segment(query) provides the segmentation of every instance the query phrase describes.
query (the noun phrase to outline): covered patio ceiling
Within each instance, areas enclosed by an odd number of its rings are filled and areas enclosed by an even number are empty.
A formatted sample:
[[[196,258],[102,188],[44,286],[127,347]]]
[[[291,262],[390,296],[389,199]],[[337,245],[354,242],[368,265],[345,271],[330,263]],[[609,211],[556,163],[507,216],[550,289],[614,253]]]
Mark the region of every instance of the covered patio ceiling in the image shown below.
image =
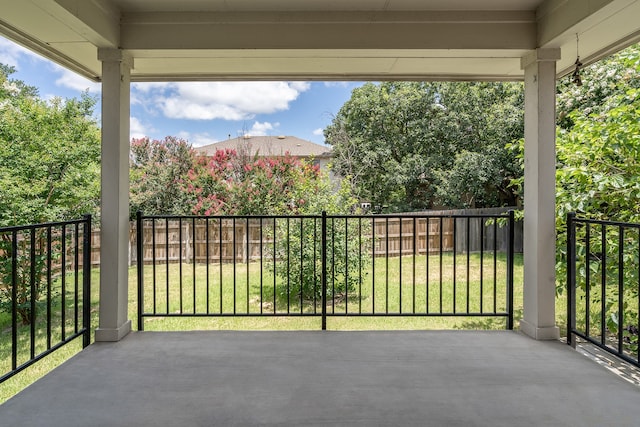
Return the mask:
[[[102,70],[97,49],[121,49],[133,59],[131,81],[232,80],[390,80],[394,79],[501,80],[522,80],[521,58],[536,48],[561,48],[562,59],[557,62],[557,76],[570,72],[576,57],[576,33],[579,38],[579,52],[583,63],[587,64],[640,39],[640,0],[68,0],[0,0],[0,33],[30,49],[94,81],[101,81]]]

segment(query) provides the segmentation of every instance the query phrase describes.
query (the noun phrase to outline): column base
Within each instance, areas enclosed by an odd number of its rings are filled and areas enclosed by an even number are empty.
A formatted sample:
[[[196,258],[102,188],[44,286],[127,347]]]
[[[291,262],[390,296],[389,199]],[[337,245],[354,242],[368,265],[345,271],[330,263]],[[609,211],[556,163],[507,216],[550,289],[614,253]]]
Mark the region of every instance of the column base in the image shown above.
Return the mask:
[[[119,341],[132,331],[131,320],[127,320],[123,325],[118,328],[114,329],[110,328],[100,328],[96,329],[95,334],[95,342],[114,342]]]
[[[539,340],[558,340],[560,337],[560,332],[558,326],[538,327],[522,319],[520,322],[520,330],[526,335],[534,339]]]

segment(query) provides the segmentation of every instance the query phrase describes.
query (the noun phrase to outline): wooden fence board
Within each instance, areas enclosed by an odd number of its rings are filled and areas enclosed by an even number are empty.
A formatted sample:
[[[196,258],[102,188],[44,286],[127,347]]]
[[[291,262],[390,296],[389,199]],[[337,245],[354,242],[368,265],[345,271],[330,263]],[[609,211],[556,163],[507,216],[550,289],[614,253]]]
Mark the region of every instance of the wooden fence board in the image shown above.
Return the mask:
[[[209,263],[245,263],[248,259],[252,261],[260,259],[262,243],[262,254],[273,248],[273,220],[250,219],[248,226],[245,219],[239,218],[235,220],[235,237],[233,231],[234,219],[211,218],[207,221],[199,218],[195,222],[190,219],[183,219],[181,235],[178,220],[169,220],[168,225],[161,221],[155,222],[155,263],[167,262],[167,251],[169,262],[176,262],[180,259],[189,264],[194,258],[197,263],[205,263],[207,259],[207,223],[208,221]],[[417,255],[452,251],[454,247],[454,217],[424,217],[415,219],[415,227],[416,235],[414,240],[414,218],[386,217],[373,218],[373,228],[369,237],[375,236],[373,248],[376,256],[396,256],[412,254],[415,243]],[[492,251],[497,246],[497,251],[505,251],[508,234],[506,226],[498,226],[496,232],[497,241],[494,242],[493,224],[484,223],[483,242],[480,241],[480,228],[483,220],[479,218],[457,218],[456,223],[455,249],[460,252],[466,252],[468,243],[470,252],[479,251],[481,247],[487,251]],[[419,212],[420,215],[441,215],[494,214],[506,212],[506,208],[495,209]],[[153,238],[153,230],[148,220],[149,225],[144,228],[144,263],[152,263],[154,259],[152,248]],[[130,230],[129,259],[130,266],[137,263],[136,237],[136,224],[132,221]],[[100,231],[95,229],[92,235],[92,265],[99,265]],[[516,224],[516,252],[522,252],[522,222]],[[263,226],[262,241],[260,237],[260,226],[262,220]],[[469,220],[469,237],[465,234]],[[442,236],[439,234],[442,223]]]

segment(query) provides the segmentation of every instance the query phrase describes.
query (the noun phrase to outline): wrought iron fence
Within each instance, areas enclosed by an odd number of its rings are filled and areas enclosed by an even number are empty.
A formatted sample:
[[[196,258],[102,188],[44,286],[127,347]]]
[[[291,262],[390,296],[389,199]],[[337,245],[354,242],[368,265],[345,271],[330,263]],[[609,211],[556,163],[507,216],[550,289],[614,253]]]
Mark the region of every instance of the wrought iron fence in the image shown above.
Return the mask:
[[[73,340],[82,336],[84,348],[90,344],[90,264],[91,216],[86,216],[82,219],[64,222],[0,228],[0,324],[5,331],[10,331],[10,338],[4,331],[1,337],[0,378],[2,382]]]
[[[577,336],[635,365],[640,367],[640,351],[638,339],[640,326],[640,295],[638,291],[640,287],[640,224],[578,218],[573,212],[567,216],[567,279],[568,297],[567,312],[568,324],[567,341],[569,345],[575,346]]]
[[[322,316],[322,328],[326,329],[326,318],[334,316],[467,316],[506,317],[509,330],[513,328],[513,212],[493,215],[348,215],[264,216],[145,216],[139,212],[137,217],[138,327],[143,331],[145,317],[260,316]],[[510,243],[506,252],[500,252],[495,243],[498,230],[503,227],[510,229]],[[475,230],[483,243],[475,252],[468,243],[462,251],[455,246],[461,237],[470,240]]]

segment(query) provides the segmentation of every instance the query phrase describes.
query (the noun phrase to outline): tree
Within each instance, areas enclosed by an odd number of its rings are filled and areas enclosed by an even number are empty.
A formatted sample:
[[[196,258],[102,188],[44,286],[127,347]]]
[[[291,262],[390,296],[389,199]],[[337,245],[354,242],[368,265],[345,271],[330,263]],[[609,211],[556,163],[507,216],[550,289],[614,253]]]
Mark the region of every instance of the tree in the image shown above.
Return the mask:
[[[387,205],[393,210],[425,209],[443,205],[451,207],[484,206],[491,204],[516,204],[516,195],[510,187],[510,180],[520,173],[515,155],[504,147],[505,143],[521,138],[523,134],[523,85],[512,83],[457,83],[435,82],[425,83],[389,82],[378,84],[369,83],[353,91],[351,99],[342,107],[330,126],[325,129],[326,141],[334,147],[334,166],[340,174],[351,177],[357,197],[377,205]],[[493,177],[484,180],[482,195],[459,191],[455,187],[467,157],[456,155],[464,151],[482,154],[483,166],[472,179],[491,173]],[[467,167],[467,174],[475,171]]]
[[[71,219],[86,213],[94,214],[98,212],[100,184],[100,136],[98,127],[92,116],[96,100],[84,93],[79,99],[55,99],[48,101],[38,99],[36,89],[8,77],[14,70],[10,67],[0,65],[0,226],[22,225]],[[28,323],[31,317],[30,300],[38,300],[45,283],[45,267],[42,255],[45,251],[45,237],[41,234],[35,235],[38,256],[34,267],[36,295],[31,295],[28,240],[23,238],[19,243],[19,252],[16,256],[18,270],[14,272],[10,265],[12,249],[9,235],[0,235],[0,305],[6,308],[11,306],[12,300],[11,275],[16,275],[18,301],[16,303],[23,323]]]
[[[589,66],[581,70],[582,82],[581,86],[574,84],[571,78],[564,78],[558,82],[557,110],[558,116],[558,125],[561,129],[568,130],[574,125],[576,119],[590,117],[594,118],[621,103],[632,102],[628,99],[620,98],[628,89],[640,89],[640,44],[635,44],[611,56]],[[616,98],[616,102],[610,102]]]
[[[557,202],[556,226],[558,231],[557,248],[558,292],[562,293],[565,289],[566,265],[566,218],[568,212],[576,212],[588,218],[640,223],[640,179],[640,98],[640,89],[631,88],[623,95],[609,97],[602,113],[595,116],[583,117],[574,112],[567,117],[574,122],[571,130],[559,133],[558,156],[559,165],[556,186]],[[591,286],[596,286],[599,282],[604,264],[608,283],[615,283],[622,272],[625,288],[623,310],[625,319],[637,319],[638,281],[637,254],[637,243],[640,236],[633,229],[626,233],[626,243],[623,253],[625,267],[618,265],[618,253],[621,248],[617,229],[611,229],[606,234],[606,245],[602,246],[599,227],[594,227],[591,232],[591,253],[583,256],[576,272],[584,277],[579,282],[584,287],[586,274],[592,274]],[[619,325],[617,288],[607,292],[606,306],[608,313],[606,329],[615,334],[619,328],[624,328],[625,341],[633,345],[633,351],[637,351],[638,337],[636,325]],[[591,292],[592,303],[599,303],[600,295],[596,292]],[[586,258],[595,258],[587,270]],[[576,231],[584,239],[584,228]],[[596,261],[604,258],[611,261],[605,263]]]
[[[32,89],[20,89],[20,85],[13,84],[0,73],[0,86],[5,88],[4,94],[0,92],[0,102],[3,106],[0,113],[0,226],[35,223],[67,219],[86,213],[97,213],[99,204],[100,142],[99,128],[92,116],[95,99],[84,93],[80,99],[54,99],[48,102],[34,97]]]
[[[640,122],[640,89],[629,89],[625,94],[607,99],[606,111],[595,116],[581,117],[579,113],[573,113],[568,116],[574,123],[570,131],[559,131],[557,149],[558,169],[556,175],[556,198],[558,219],[565,220],[567,212],[577,212],[599,219],[612,219],[629,222],[640,222],[640,206],[637,202],[640,198]]]
[[[317,198],[326,196],[331,190],[327,177],[320,173],[319,167],[300,160],[287,153],[283,156],[265,157],[239,155],[234,149],[217,150],[212,157],[200,156],[182,184],[186,192],[191,195],[195,203],[191,207],[191,213],[202,215],[222,214],[227,215],[258,215],[297,214],[305,211],[306,205]]]
[[[461,206],[469,207],[486,206],[501,206],[500,193],[496,190],[503,185],[503,180],[507,178],[500,175],[498,162],[491,155],[465,150],[455,155],[453,164],[450,170],[439,171],[439,177],[441,181],[437,194],[445,205],[454,207]]]
[[[138,210],[150,215],[183,215],[190,214],[195,201],[192,193],[186,192],[184,187],[190,170],[194,168],[197,158],[196,153],[188,142],[179,138],[169,136],[161,140],[151,140],[147,138],[133,139],[131,143],[130,180],[130,218],[134,218]]]
[[[557,141],[556,204],[558,292],[563,292],[566,255],[566,214],[574,211],[590,218],[630,222],[640,222],[640,208],[637,203],[640,192],[640,137],[640,44],[636,44],[582,71],[582,86],[573,85],[568,78],[559,83],[559,108]],[[611,244],[610,249],[615,250],[617,244]]]

